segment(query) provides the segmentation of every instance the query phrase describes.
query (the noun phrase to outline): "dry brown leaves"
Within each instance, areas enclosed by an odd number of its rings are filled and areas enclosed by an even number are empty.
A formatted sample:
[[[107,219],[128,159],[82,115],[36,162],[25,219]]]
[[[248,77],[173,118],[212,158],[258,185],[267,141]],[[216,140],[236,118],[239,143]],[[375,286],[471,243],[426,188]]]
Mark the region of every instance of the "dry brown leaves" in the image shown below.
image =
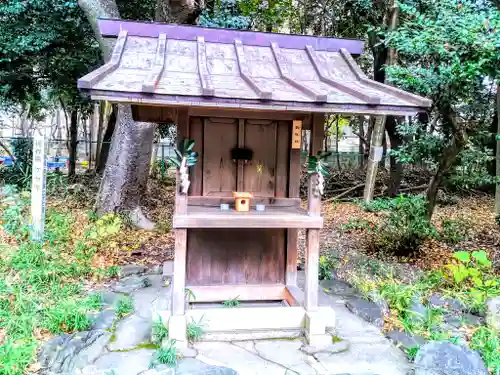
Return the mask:
[[[488,251],[494,264],[500,265],[500,229],[494,219],[494,202],[492,197],[466,197],[460,199],[458,204],[437,207],[433,219],[434,224],[439,226],[443,218],[463,220],[470,230],[467,240],[452,246],[435,239],[428,239],[417,253],[411,257],[383,257],[384,260],[425,270],[436,269],[450,262],[453,256],[453,252],[457,250],[471,250],[484,249]],[[323,206],[322,211],[324,218],[324,227],[321,232],[322,242],[322,251],[327,252],[334,252],[336,256],[342,259],[352,259],[355,255],[363,254],[371,258],[380,258],[380,254],[374,254],[372,247],[372,233],[363,229],[350,230],[346,231],[342,230],[342,226],[353,220],[363,220],[374,226],[379,223],[382,218],[382,214],[363,211],[358,205],[351,203],[328,203]],[[304,249],[305,243],[302,237],[301,245]]]

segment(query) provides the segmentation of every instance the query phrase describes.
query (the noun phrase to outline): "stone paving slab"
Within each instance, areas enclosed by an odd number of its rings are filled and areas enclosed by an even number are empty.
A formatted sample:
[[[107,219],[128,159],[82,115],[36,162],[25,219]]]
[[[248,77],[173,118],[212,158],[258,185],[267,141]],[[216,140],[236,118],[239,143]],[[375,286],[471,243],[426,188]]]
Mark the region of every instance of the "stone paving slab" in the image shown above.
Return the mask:
[[[202,355],[218,362],[237,371],[241,375],[260,375],[264,374],[275,375],[284,375],[287,369],[277,364],[272,363],[261,358],[253,352],[240,347],[231,343],[225,342],[200,342],[193,345],[198,351]]]
[[[144,349],[139,349],[128,352],[110,352],[103,355],[94,362],[94,366],[101,370],[104,370],[117,375],[136,375],[141,372],[148,369],[151,360],[154,354],[154,350]]]

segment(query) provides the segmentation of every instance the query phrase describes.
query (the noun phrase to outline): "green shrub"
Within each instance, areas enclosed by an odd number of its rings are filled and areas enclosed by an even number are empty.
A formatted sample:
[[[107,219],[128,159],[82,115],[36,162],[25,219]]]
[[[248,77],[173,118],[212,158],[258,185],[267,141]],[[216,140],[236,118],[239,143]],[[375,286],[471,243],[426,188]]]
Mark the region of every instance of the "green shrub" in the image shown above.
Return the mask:
[[[369,221],[365,219],[359,218],[350,218],[348,222],[342,226],[342,230],[344,231],[355,230],[371,230],[372,228],[372,223]]]
[[[396,199],[390,198],[377,198],[368,202],[362,201],[360,204],[361,208],[365,211],[370,212],[374,212],[387,211],[393,209],[396,205]]]
[[[117,302],[116,309],[116,313],[118,317],[118,318],[122,318],[127,315],[133,312],[134,311],[133,300],[130,296],[122,296]]]
[[[319,280],[331,280],[333,276],[332,275],[332,270],[335,266],[335,264],[334,260],[327,256],[323,255],[319,257]]]
[[[476,330],[471,339],[470,346],[472,349],[477,351],[481,354],[486,365],[492,374],[500,374],[500,337],[497,332],[493,330],[483,326]]]
[[[455,219],[448,219],[444,218],[441,223],[441,229],[437,237],[440,240],[450,244],[455,244],[462,241],[466,240],[469,233],[470,225],[466,220],[462,218],[454,220]]]
[[[150,362],[150,367],[153,367],[158,364],[165,364],[171,367],[175,367],[177,363],[177,350],[175,346],[176,340],[169,340],[166,346],[158,348],[155,354],[151,363]]]
[[[228,308],[236,307],[240,305],[240,301],[238,300],[238,296],[234,298],[229,300],[224,301],[223,304],[224,307],[230,307]]]
[[[187,325],[187,336],[188,340],[192,342],[194,341],[198,341],[201,337],[203,333],[203,325],[200,318],[200,321],[197,322],[193,320],[189,323]]]
[[[375,239],[375,247],[378,251],[390,253],[401,256],[407,256],[418,250],[421,244],[428,238],[435,235],[436,231],[430,222],[427,216],[426,202],[423,196],[401,196],[394,199],[394,207],[383,221],[379,227]]]
[[[153,324],[152,329],[152,342],[157,345],[161,345],[164,340],[168,338],[169,330],[168,328],[160,317],[158,317],[158,321],[157,319]]]

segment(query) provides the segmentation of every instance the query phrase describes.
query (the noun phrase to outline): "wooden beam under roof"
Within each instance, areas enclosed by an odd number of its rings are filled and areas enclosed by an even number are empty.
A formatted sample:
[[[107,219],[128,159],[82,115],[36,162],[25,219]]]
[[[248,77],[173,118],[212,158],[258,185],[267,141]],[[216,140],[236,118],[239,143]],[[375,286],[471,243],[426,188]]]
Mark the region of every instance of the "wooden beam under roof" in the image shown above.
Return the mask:
[[[263,90],[257,84],[252,78],[250,74],[247,62],[245,56],[242,42],[239,40],[234,40],[234,45],[237,57],[237,59],[240,71],[240,75],[245,82],[250,86],[261,99],[268,100],[272,100],[272,92]]]
[[[199,36],[197,39],[197,48],[198,70],[201,84],[202,88],[202,94],[205,96],[214,96],[214,89],[211,77],[208,71],[207,62],[205,41],[203,36]]]
[[[415,103],[416,105],[425,107],[429,107],[432,105],[432,101],[410,93],[392,86],[385,84],[369,79],[361,69],[356,63],[349,52],[345,49],[341,48],[340,53],[341,55],[351,70],[360,82],[367,85],[375,88],[382,91],[405,99]]]
[[[282,79],[292,86],[296,88],[317,102],[326,102],[329,95],[322,93],[318,93],[297,81],[293,79],[290,75],[285,57],[283,55],[279,47],[276,43],[271,43],[271,48],[277,64]]]
[[[146,92],[154,92],[157,86],[163,72],[165,63],[166,51],[166,47],[167,39],[166,34],[161,34],[158,38],[158,42],[155,59],[152,71],[142,85],[142,90]]]
[[[311,61],[321,81],[341,91],[364,101],[369,104],[373,104],[375,105],[380,104],[380,98],[364,93],[360,90],[340,82],[330,77],[325,68],[320,62],[315,50],[311,45],[306,46],[306,50]]]
[[[86,75],[78,80],[78,88],[88,89],[92,88],[96,83],[110,73],[117,69],[119,66],[121,58],[127,38],[128,34],[126,30],[121,30],[118,36],[117,40],[110,58],[108,62],[102,66]]]

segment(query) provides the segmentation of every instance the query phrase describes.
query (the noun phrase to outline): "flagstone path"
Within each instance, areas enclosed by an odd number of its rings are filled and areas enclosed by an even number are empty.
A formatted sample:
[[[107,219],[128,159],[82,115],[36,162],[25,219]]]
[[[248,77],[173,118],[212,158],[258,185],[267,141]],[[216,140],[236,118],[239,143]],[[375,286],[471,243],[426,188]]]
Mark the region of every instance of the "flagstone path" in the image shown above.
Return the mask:
[[[319,353],[314,356],[306,354],[298,349],[304,344],[302,339],[286,340],[263,340],[224,342],[196,342],[192,349],[184,353],[187,357],[180,359],[176,370],[163,365],[149,369],[149,365],[154,356],[155,351],[146,344],[150,339],[152,318],[156,311],[165,310],[169,305],[169,287],[165,285],[161,275],[145,275],[150,286],[132,290],[141,284],[141,276],[132,276],[116,290],[124,291],[123,284],[132,286],[126,291],[134,298],[135,313],[118,322],[114,334],[102,329],[112,321],[111,313],[103,314],[94,324],[94,330],[62,338],[65,343],[62,350],[54,351],[55,346],[61,349],[61,341],[47,344],[43,349],[39,359],[46,374],[84,375],[152,375],[167,374],[186,375],[190,374],[223,375],[293,375],[343,374],[362,375],[406,375],[411,368],[402,352],[390,343],[381,333],[379,329],[351,313],[345,306],[345,292],[320,288],[320,305],[329,305],[336,311],[336,336],[340,337],[346,350],[335,354]],[[111,306],[119,293],[105,292],[105,300]],[[93,345],[87,346],[80,344],[86,340],[91,340]],[[299,287],[303,282],[303,275],[299,273]]]

